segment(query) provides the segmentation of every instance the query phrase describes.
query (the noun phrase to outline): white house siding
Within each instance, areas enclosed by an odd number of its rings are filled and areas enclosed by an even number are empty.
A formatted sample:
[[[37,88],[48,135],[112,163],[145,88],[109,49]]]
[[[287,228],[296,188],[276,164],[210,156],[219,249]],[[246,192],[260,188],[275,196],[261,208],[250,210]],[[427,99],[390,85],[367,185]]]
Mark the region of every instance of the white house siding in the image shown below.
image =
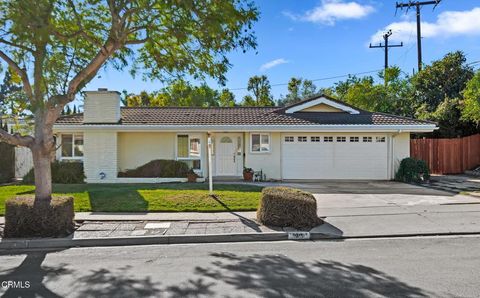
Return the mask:
[[[176,158],[175,147],[176,133],[170,132],[120,132],[118,135],[118,167],[120,171],[124,171],[128,169],[133,169],[156,159],[167,159],[172,160]]]
[[[251,152],[251,138],[250,133],[245,134],[246,138],[245,143],[247,145],[245,149],[245,166],[251,168],[255,171],[259,171],[262,170],[265,175],[267,179],[271,179],[280,180],[281,178],[281,133],[277,132],[271,132],[270,135],[270,152],[266,153],[255,153]]]
[[[84,131],[84,170],[86,177],[86,183],[116,183],[118,170],[117,161],[117,132],[103,131]],[[101,180],[101,173],[105,174],[105,178]]]
[[[410,133],[408,132],[404,132],[406,133],[401,133],[394,136],[393,141],[393,158],[394,172],[392,178],[391,176],[392,180],[394,178],[394,174],[398,169],[401,160],[407,157],[410,157]]]

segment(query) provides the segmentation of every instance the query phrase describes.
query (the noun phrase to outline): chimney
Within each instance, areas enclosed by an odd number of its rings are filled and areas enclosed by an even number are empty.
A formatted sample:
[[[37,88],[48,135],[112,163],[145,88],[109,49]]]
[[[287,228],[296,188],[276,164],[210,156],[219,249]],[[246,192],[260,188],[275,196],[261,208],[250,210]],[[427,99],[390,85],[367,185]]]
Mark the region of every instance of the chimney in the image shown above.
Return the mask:
[[[121,117],[120,112],[120,93],[116,91],[110,91],[106,88],[98,88],[98,91],[85,91],[84,108],[84,123],[118,123]]]

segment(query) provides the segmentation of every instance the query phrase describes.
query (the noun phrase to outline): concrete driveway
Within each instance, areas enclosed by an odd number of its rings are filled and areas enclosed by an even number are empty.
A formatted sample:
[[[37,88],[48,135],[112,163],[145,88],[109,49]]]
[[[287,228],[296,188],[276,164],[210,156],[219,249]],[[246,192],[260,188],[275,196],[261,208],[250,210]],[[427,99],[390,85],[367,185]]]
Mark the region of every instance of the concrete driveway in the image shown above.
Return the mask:
[[[412,208],[420,210],[428,206],[429,210],[436,206],[459,205],[453,208],[464,209],[472,207],[472,204],[480,204],[480,198],[466,195],[462,195],[426,187],[391,181],[319,181],[317,182],[288,182],[271,184],[267,183],[262,185],[269,186],[279,185],[302,189],[311,193],[317,198],[319,214],[327,216],[346,215],[386,214],[392,214],[405,213],[408,206],[408,212],[412,212]]]

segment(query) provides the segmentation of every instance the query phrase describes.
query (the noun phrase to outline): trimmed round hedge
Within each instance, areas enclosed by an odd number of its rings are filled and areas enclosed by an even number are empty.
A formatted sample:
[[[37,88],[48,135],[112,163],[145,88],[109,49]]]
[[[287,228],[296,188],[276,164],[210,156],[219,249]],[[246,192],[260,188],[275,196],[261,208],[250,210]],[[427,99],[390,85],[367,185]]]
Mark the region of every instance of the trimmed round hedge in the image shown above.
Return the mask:
[[[5,217],[4,238],[11,238],[51,237],[61,237],[66,236],[74,231],[74,201],[72,197],[54,197],[50,200],[37,200],[32,196],[18,197],[7,200],[5,204]]]
[[[323,223],[323,222],[317,215],[317,204],[316,200],[312,194],[296,189],[285,187],[269,187],[263,189],[259,207],[257,211],[257,220],[263,224],[281,227],[293,227],[298,229],[305,228],[312,228]]]

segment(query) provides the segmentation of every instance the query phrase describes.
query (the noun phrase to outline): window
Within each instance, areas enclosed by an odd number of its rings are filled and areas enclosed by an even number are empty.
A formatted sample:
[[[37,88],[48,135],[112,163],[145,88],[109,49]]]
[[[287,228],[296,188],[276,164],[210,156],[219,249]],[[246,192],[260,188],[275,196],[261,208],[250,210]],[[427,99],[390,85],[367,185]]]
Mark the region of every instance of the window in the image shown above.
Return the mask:
[[[292,136],[285,136],[285,142],[294,142],[294,137]]]
[[[311,136],[311,142],[320,142],[320,137],[318,136]]]
[[[307,142],[307,137],[305,136],[298,136],[297,138],[298,142]]]
[[[344,136],[338,136],[337,138],[337,142],[346,142],[346,137]]]
[[[350,137],[350,142],[359,142],[359,137]]]
[[[269,152],[270,150],[270,135],[268,134],[251,134],[251,151],[254,152]]]
[[[363,140],[363,142],[372,142],[372,137],[365,137],[364,135]]]
[[[62,134],[61,137],[61,158],[64,159],[79,159],[83,157],[83,135],[81,134]]]
[[[195,170],[201,170],[201,144],[200,137],[186,134],[184,135],[177,135],[177,159],[183,161],[191,168]]]
[[[333,137],[331,136],[325,136],[324,138],[324,142],[333,142]]]
[[[237,155],[241,155],[242,153],[242,139],[241,137],[237,137]]]
[[[376,140],[376,142],[385,142],[386,140],[386,138],[384,137],[378,137],[377,135]]]

